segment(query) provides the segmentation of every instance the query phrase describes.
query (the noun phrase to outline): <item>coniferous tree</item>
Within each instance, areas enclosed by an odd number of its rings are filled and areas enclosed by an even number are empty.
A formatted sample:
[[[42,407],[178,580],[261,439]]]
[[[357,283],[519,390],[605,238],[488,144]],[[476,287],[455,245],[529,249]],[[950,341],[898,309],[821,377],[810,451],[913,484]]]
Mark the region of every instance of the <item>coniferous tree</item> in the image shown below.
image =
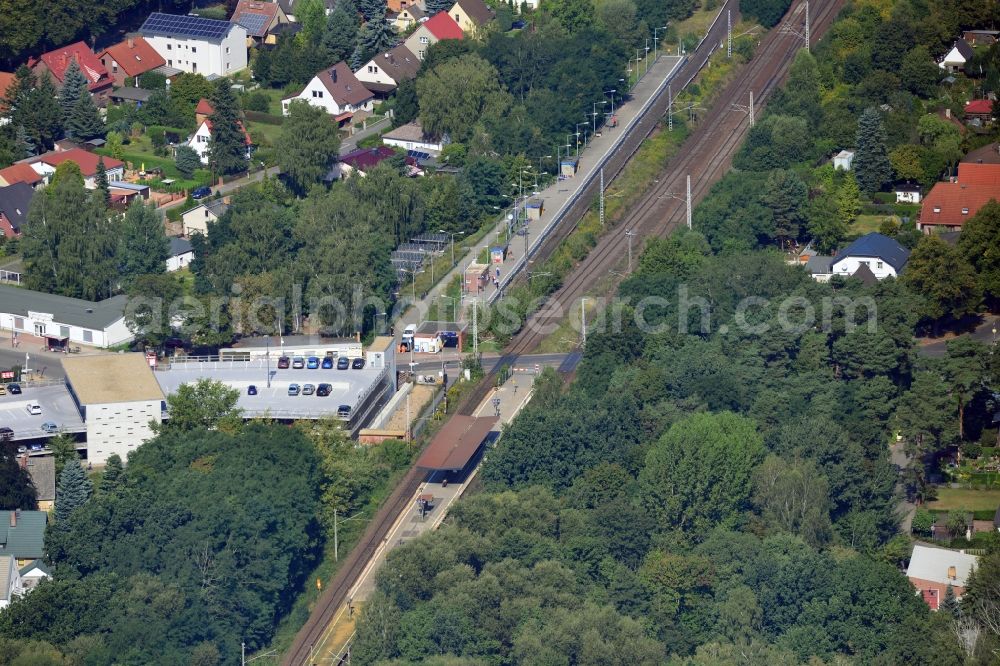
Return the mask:
[[[4,453],[0,453],[0,510],[22,509],[31,510],[36,509],[36,491],[31,482],[31,478],[26,470],[22,468],[14,456]]]
[[[231,89],[229,79],[220,79],[210,100],[214,110],[208,118],[211,124],[211,138],[208,145],[208,163],[215,173],[221,175],[236,173],[247,169],[247,147],[245,134],[240,118],[236,99]]]
[[[138,275],[157,274],[165,272],[169,249],[169,242],[166,237],[163,224],[154,210],[137,199],[127,210],[122,221],[119,235],[121,239],[118,252],[118,267],[123,284],[127,288]]]
[[[946,589],[943,601],[940,606],[940,611],[953,618],[958,618],[960,614],[960,607],[953,588],[949,583]]]
[[[366,23],[378,20],[384,21],[387,10],[387,5],[386,0],[358,0],[357,7],[360,11]],[[432,14],[428,6],[428,14]],[[448,7],[452,6],[449,3]]]
[[[888,158],[887,137],[879,110],[871,106],[864,111],[859,120],[856,141],[856,152],[853,164],[853,168],[860,190],[868,194],[878,191],[892,179],[892,168]]]
[[[35,149],[23,125],[18,125],[15,131],[15,151],[18,159],[22,159],[35,155]]]
[[[48,73],[39,80],[25,65],[16,70],[14,81],[4,94],[8,107],[5,116],[14,127],[24,127],[25,135],[30,141],[36,152],[42,152],[50,147],[61,132],[62,112],[55,98],[55,89]]]
[[[104,162],[102,157],[98,157],[97,170],[95,181],[96,185],[95,193],[104,203],[105,207],[109,207],[111,202],[110,195],[110,187]]]
[[[392,47],[396,40],[396,36],[386,19],[384,11],[365,24],[358,33],[358,46],[352,57],[351,69],[356,70],[378,53]]]
[[[89,96],[88,83],[86,78],[81,71],[75,59],[69,63],[64,75],[62,88],[59,94],[59,102],[62,112],[64,123],[67,127],[79,100],[85,96]]]
[[[65,122],[67,136],[81,141],[85,141],[101,136],[105,133],[105,127],[95,103],[90,94],[84,94],[77,101]]]
[[[56,494],[55,513],[56,520],[60,523],[66,520],[77,509],[85,504],[91,496],[93,485],[87,476],[78,458],[74,458],[66,463],[59,477]]]
[[[106,466],[100,480],[99,488],[102,493],[112,492],[121,485],[124,470],[121,458],[117,454],[113,454],[107,458]]]
[[[426,0],[426,11],[428,16],[432,16],[441,11],[447,11],[454,4],[448,0]]]
[[[359,29],[358,13],[356,8],[351,0],[341,0],[327,19],[326,29],[321,43],[329,55],[331,61],[338,62],[347,59],[351,54],[356,43]]]
[[[196,151],[188,145],[182,145],[177,147],[175,155],[175,165],[179,172],[186,178],[191,178],[196,170],[201,167],[201,161]]]

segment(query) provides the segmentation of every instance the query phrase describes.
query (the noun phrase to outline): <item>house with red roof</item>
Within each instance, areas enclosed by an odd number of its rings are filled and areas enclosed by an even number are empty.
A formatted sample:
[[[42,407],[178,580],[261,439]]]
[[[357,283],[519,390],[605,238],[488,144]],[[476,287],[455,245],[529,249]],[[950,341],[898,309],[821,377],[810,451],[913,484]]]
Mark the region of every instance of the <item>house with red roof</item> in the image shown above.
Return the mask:
[[[994,108],[994,101],[987,99],[979,99],[970,101],[965,105],[964,110],[966,121],[978,121],[983,124],[994,122],[995,117]]]
[[[245,27],[247,34],[247,47],[258,46],[263,43],[276,44],[276,39],[270,34],[280,25],[289,23],[289,19],[278,3],[259,0],[240,0],[230,18],[231,21]]]
[[[208,164],[208,149],[212,134],[212,123],[206,116],[212,113],[211,107],[206,100],[201,100],[206,102],[208,114],[198,117],[203,117],[196,132],[190,137],[187,143],[199,156],[203,164]],[[252,146],[252,140],[243,123],[239,121],[239,126],[243,133],[246,147],[246,158],[250,158]]]
[[[26,183],[34,189],[45,182],[43,176],[26,163],[17,163],[0,170],[0,186],[9,186],[18,183]]]
[[[439,12],[417,28],[404,42],[409,51],[416,55],[418,59],[423,60],[428,48],[439,41],[447,39],[464,39],[464,33],[458,23],[446,12]]]
[[[111,157],[103,157],[80,148],[73,148],[68,150],[56,151],[51,151],[30,159],[26,163],[48,182],[60,164],[68,161],[76,163],[80,169],[86,188],[94,190],[97,186],[98,164],[99,160],[103,160],[105,173],[108,181],[120,181],[124,179],[124,162]]]
[[[166,60],[154,50],[150,44],[141,36],[135,35],[128,38],[103,50],[98,54],[98,58],[109,73],[116,87],[131,85],[138,87],[138,77],[145,73],[166,65]]]
[[[0,71],[0,113],[6,112],[7,108],[8,108],[5,100],[6,96],[6,92],[11,86],[16,78],[14,74],[12,73]],[[9,120],[5,118],[0,118],[0,125],[6,124]]]
[[[328,177],[333,178],[345,178],[355,173],[362,177],[370,170],[379,164],[397,155],[396,151],[386,145],[372,148],[357,149],[340,156],[334,170]],[[416,167],[416,161],[410,157],[405,157],[406,164],[411,167]]]
[[[945,182],[936,183],[923,200],[917,228],[924,233],[959,231],[966,220],[970,219],[990,200],[1000,200],[1000,164],[965,162],[959,164],[957,177]]]
[[[283,115],[288,115],[290,105],[293,101],[300,100],[306,103],[323,109],[339,123],[345,122],[361,111],[371,112],[374,102],[374,94],[359,80],[344,61],[317,73],[300,94],[282,99]]]
[[[98,105],[102,106],[106,103],[108,94],[114,85],[114,81],[98,57],[82,40],[75,43],[43,54],[38,58],[29,58],[27,65],[37,76],[50,74],[57,89],[61,89],[66,71],[70,63],[75,61],[88,83],[88,89]]]

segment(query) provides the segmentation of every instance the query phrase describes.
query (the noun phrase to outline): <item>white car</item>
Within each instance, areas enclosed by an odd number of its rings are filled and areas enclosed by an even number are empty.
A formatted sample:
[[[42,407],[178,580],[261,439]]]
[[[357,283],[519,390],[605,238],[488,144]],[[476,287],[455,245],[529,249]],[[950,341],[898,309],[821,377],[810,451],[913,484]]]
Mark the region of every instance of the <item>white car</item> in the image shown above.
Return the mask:
[[[28,403],[26,409],[29,415],[42,415],[42,409],[40,405],[36,403]]]

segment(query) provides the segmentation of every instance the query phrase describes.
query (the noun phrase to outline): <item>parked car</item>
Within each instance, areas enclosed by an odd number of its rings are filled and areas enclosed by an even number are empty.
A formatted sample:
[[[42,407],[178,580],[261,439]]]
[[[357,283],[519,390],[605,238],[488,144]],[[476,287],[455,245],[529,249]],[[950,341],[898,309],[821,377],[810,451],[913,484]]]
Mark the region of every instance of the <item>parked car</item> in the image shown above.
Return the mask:
[[[14,434],[13,430],[9,427],[0,427],[0,441],[12,441]]]
[[[289,369],[291,361],[289,357],[285,356],[281,356],[278,360],[278,366],[277,364],[278,369]]]
[[[51,434],[58,432],[59,426],[55,423],[51,421],[47,421],[42,424],[41,428],[43,432]]]
[[[10,394],[17,395],[22,394],[22,390],[19,384],[15,383],[11,383],[6,387]]]
[[[300,369],[304,368],[305,364],[305,359],[299,356],[295,356],[292,361],[292,369]]]
[[[316,397],[324,397],[329,396],[332,390],[332,385],[327,383],[322,383],[317,386],[316,393]]]
[[[298,384],[289,384],[288,391],[288,396],[298,396],[300,393],[300,388]]]
[[[313,356],[308,357],[306,365],[307,369],[318,369],[320,364],[320,358]]]
[[[38,452],[43,450],[44,449],[44,445],[40,443],[33,443],[29,445],[29,448],[31,452]]]
[[[353,359],[353,360],[351,365],[352,369],[364,369],[365,365],[365,359],[360,357]]]
[[[210,196],[212,193],[211,188],[206,186],[202,186],[194,189],[191,193],[191,197],[196,200]]]
[[[334,361],[332,356],[327,356],[322,359],[321,366],[322,369],[332,369],[334,366]]]
[[[6,387],[2,385],[0,385],[0,395],[6,395],[7,393]]]
[[[314,395],[315,391],[315,385],[306,383],[302,387],[301,394],[304,396]]]
[[[258,395],[258,391],[256,386],[254,385],[249,385],[247,389],[247,395],[253,396]]]
[[[42,415],[42,410],[41,406],[37,403],[28,403],[26,406],[26,410],[29,415]]]
[[[28,449],[27,448],[26,446],[22,445],[17,447],[17,451],[19,454],[26,453]]]
[[[350,365],[350,359],[346,357],[339,357],[337,361],[337,370],[345,370],[349,369]]]
[[[351,406],[347,405],[340,405],[338,408],[338,417],[343,418],[349,418],[352,410]]]

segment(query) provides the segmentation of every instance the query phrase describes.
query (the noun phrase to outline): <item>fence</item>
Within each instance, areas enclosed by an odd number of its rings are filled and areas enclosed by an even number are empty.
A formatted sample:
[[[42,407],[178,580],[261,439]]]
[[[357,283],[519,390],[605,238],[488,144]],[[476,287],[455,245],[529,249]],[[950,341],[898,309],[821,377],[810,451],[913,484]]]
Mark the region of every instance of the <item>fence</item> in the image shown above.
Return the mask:
[[[17,284],[21,284],[21,273],[12,271],[4,270],[0,270],[0,282],[5,282]]]

